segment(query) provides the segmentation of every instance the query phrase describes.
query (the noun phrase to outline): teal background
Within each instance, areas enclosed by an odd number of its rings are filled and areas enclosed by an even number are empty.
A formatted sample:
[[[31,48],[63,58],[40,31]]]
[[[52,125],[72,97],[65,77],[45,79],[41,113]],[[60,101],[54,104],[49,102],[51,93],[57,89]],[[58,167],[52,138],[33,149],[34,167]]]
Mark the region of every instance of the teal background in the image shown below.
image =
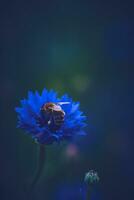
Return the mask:
[[[96,169],[100,177],[100,182],[93,199],[100,200],[134,200],[133,192],[134,178],[133,134],[134,130],[133,124],[134,114],[133,69],[134,63],[133,54],[134,50],[133,5],[132,1],[123,1],[115,0],[111,1],[99,0],[92,1],[84,0],[73,1],[69,0],[31,1],[9,1],[5,0],[0,2],[0,63],[1,71],[0,75],[1,107],[0,158],[0,200],[17,200],[25,199],[25,187],[30,182],[36,168],[37,161],[38,145],[36,144],[20,130],[16,129],[17,119],[14,108],[19,105],[19,100],[26,97],[28,90],[37,90],[41,92],[45,86],[48,89],[55,89],[60,95],[67,93],[76,101],[80,101],[81,107],[87,117],[87,121],[88,125],[86,129],[87,136],[75,139],[71,144],[67,143],[47,147],[47,159],[46,168],[34,194],[32,200],[36,199],[41,200],[78,200],[81,198],[79,194],[85,173],[90,169]]]

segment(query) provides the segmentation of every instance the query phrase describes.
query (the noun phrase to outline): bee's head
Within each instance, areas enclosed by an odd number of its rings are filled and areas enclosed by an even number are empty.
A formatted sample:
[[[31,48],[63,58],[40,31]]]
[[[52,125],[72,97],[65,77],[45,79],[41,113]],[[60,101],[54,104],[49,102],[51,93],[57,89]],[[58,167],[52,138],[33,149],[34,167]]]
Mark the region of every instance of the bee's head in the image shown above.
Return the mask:
[[[43,104],[42,108],[41,106],[41,111],[50,112],[53,110],[55,104],[50,102],[49,103]]]

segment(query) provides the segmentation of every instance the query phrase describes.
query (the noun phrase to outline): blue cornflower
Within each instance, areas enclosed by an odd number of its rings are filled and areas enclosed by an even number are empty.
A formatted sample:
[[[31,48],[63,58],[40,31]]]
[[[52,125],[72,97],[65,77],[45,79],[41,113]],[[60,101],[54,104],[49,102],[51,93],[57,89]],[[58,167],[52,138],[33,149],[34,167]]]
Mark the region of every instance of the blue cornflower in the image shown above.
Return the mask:
[[[33,139],[39,143],[40,144],[51,144],[55,141],[67,140],[72,138],[77,135],[85,135],[85,131],[84,133],[83,128],[86,124],[85,121],[86,117],[82,115],[84,114],[79,109],[79,103],[73,102],[71,98],[68,97],[68,95],[64,95],[60,98],[57,97],[57,93],[52,90],[48,91],[44,89],[41,95],[36,91],[35,93],[31,92],[31,90],[28,94],[28,98],[26,99],[21,100],[21,107],[18,107],[15,109],[18,114],[18,127],[24,129],[28,135],[31,135]]]

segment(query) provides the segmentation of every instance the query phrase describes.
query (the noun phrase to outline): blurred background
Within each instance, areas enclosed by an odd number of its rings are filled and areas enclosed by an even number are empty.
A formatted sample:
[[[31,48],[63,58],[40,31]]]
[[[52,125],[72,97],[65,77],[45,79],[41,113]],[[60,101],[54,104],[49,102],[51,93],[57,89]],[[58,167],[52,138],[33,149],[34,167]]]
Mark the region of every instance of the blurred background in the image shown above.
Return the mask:
[[[134,31],[133,24],[134,20],[133,5],[132,1],[98,0],[93,1],[85,0],[63,0],[13,1],[4,0],[0,2],[0,65],[1,117],[0,144],[0,200],[21,200],[25,199],[24,189],[26,184],[30,181],[36,168],[38,147],[35,143],[20,130],[16,129],[17,118],[14,108],[19,105],[19,100],[27,96],[28,90],[37,90],[41,92],[45,86],[48,89],[54,88],[61,95],[67,92],[76,101],[81,101],[81,108],[87,116],[87,121],[88,125],[86,129],[87,136],[78,138],[71,143],[63,143],[60,145],[52,145],[47,147],[47,163],[42,177],[34,195],[32,200],[79,200],[84,177],[85,173],[90,169],[96,170],[100,177],[100,182],[92,200],[134,200],[134,158],[133,150],[134,114],[134,85],[133,81],[134,77],[133,73],[134,59]]]

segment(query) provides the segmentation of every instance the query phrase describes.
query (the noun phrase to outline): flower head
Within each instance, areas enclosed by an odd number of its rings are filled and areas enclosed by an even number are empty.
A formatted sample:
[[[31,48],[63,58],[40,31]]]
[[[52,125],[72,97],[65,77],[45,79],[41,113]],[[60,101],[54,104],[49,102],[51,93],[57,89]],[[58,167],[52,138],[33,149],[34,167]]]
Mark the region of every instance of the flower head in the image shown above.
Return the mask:
[[[21,100],[21,107],[18,107],[15,109],[18,114],[18,127],[23,129],[25,130],[27,134],[31,135],[34,140],[41,144],[50,144],[54,142],[55,141],[59,141],[63,140],[70,139],[76,135],[86,135],[82,128],[86,125],[85,122],[85,118],[87,117],[83,116],[83,114],[79,109],[79,103],[77,102],[78,103],[73,102],[71,98],[68,97],[68,95],[65,95],[60,98],[57,97],[57,93],[52,90],[48,91],[44,89],[41,95],[36,91],[35,93],[31,92],[28,93],[28,98],[26,99]]]

